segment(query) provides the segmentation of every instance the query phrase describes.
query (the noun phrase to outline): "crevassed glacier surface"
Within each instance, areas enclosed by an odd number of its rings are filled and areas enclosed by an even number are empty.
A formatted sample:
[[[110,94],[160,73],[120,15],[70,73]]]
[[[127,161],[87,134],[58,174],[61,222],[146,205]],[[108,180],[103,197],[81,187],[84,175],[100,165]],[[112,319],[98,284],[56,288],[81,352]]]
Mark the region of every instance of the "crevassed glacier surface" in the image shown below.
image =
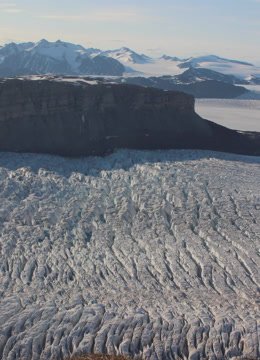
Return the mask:
[[[44,155],[0,153],[0,359],[65,359],[74,354],[93,352],[121,353],[135,357],[142,356],[147,359],[255,359],[259,358],[260,322],[260,274],[260,158],[199,151],[170,151],[156,152],[120,151],[105,158],[68,159]]]

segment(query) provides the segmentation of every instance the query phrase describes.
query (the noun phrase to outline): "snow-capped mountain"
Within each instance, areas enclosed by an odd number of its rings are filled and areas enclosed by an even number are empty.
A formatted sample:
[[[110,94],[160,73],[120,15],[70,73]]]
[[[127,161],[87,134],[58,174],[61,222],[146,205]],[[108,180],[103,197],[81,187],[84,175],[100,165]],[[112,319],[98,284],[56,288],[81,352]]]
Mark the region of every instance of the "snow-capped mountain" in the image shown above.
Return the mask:
[[[8,44],[0,47],[0,64],[2,64],[5,60],[7,57],[15,55],[22,51],[26,50],[31,46],[33,46],[33,43],[24,43],[20,44],[10,43]]]
[[[224,58],[214,55],[209,55],[207,56],[193,57],[182,62],[178,65],[181,69],[196,68],[204,68],[225,74],[230,75],[236,76],[242,79],[246,79],[247,77],[252,76],[260,75],[260,68],[255,66],[252,64],[247,62],[230,59]]]
[[[150,63],[152,59],[149,57],[143,54],[139,54],[132,50],[126,47],[122,47],[122,48],[114,50],[110,50],[103,52],[102,51],[102,55],[110,57],[128,65],[131,64],[145,64]]]
[[[19,44],[11,43],[0,48],[0,76],[10,76],[34,74],[51,74],[96,75],[111,75],[119,76],[123,74],[125,70],[124,66],[117,60],[103,56],[100,52],[95,49],[87,49],[80,45],[59,41],[51,42],[44,39],[36,43],[25,43]]]
[[[33,56],[35,54],[43,56],[54,59],[57,61],[66,62],[72,69],[76,71],[79,65],[79,62],[82,56],[84,57],[86,54],[85,48],[80,45],[76,45],[69,43],[58,41],[54,43],[51,43],[44,39],[34,45],[30,48],[30,52]]]
[[[184,61],[186,60],[183,60],[177,57],[174,57],[164,54],[160,59],[168,61],[179,62]]]
[[[200,66],[205,63],[210,63],[229,64],[235,64],[249,66],[253,66],[253,64],[246,62],[235,60],[223,58],[220,57],[215,55],[209,55],[207,56],[193,57],[186,60],[180,65],[180,67],[185,68]]]
[[[144,54],[139,53],[127,47],[123,47],[115,50],[102,50],[94,48],[86,48],[80,45],[61,41],[51,42],[44,39],[38,42],[12,43],[0,47],[0,76],[9,76],[43,74],[82,75],[131,76],[140,76],[144,77],[169,75],[174,76],[180,75],[187,69],[208,69],[222,74],[234,76],[241,80],[238,81],[252,79],[251,83],[259,83],[260,73],[260,67],[256,67],[252,63],[224,58],[215,55],[211,55],[182,59],[178,57],[165,54],[158,58],[150,57]]]
[[[119,61],[126,67],[126,76],[136,76],[137,74],[141,76],[156,76],[169,75],[174,76],[182,74],[185,69],[194,68],[202,68],[214,71],[220,73],[237,77],[240,82],[249,77],[253,77],[260,76],[260,69],[252,64],[247,62],[224,58],[215,55],[211,55],[196,57],[192,57],[185,60],[175,56],[164,55],[158,58],[149,57],[143,54],[140,54],[128,48],[124,47],[120,49],[101,52],[102,55],[110,57]]]

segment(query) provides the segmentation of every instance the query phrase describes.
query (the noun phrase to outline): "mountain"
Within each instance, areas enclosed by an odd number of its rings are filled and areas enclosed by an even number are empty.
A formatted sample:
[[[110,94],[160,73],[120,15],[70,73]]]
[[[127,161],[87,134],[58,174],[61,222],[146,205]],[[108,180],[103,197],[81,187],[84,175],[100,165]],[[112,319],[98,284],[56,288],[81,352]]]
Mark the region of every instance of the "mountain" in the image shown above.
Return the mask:
[[[182,68],[187,68],[192,67],[201,66],[201,64],[207,63],[234,64],[249,66],[253,66],[253,64],[246,62],[235,60],[223,58],[220,57],[215,55],[209,55],[207,56],[193,57],[183,62],[179,65]]]
[[[160,59],[168,61],[177,62],[184,61],[180,59],[181,58],[169,56],[164,54]]]
[[[245,79],[249,77],[255,77],[260,76],[260,68],[259,68],[248,62],[224,58],[214,55],[210,55],[197,57],[193,57],[186,59],[182,59],[178,57],[165,54],[158,58],[153,58],[143,54],[140,54],[126,47],[123,47],[119,49],[100,52],[101,55],[110,57],[119,61],[126,67],[126,72],[128,76],[132,76],[134,72],[139,75],[144,76],[158,76],[169,75],[173,76],[180,75],[184,69],[189,69],[193,68],[198,69],[203,68],[204,74],[200,72],[199,77],[210,77],[211,80],[223,81],[230,83],[246,84]],[[206,69],[226,76],[222,76],[212,73],[208,75],[206,73]]]
[[[83,46],[61,41],[50,42],[44,39],[36,43],[26,43],[20,44],[10,43],[0,49],[0,76],[11,76],[37,74],[49,74],[92,75],[98,75],[119,76],[123,74],[125,70],[124,66],[117,60],[104,56],[96,49],[85,49]]]
[[[101,52],[102,55],[111,57],[121,62],[126,68],[127,75],[132,76],[134,72],[141,76],[156,76],[169,75],[174,76],[179,75],[186,69],[194,68],[198,69],[202,68],[226,75],[230,75],[230,78],[225,77],[225,82],[243,84],[245,84],[244,80],[249,77],[255,77],[260,76],[260,68],[248,62],[224,58],[214,55],[195,57],[184,59],[174,56],[164,55],[158,58],[149,57],[143,54],[140,54],[128,48],[124,47],[120,49],[109,51]],[[224,81],[216,73],[214,77],[212,72],[209,76],[212,80]],[[204,69],[204,74],[200,73],[199,76],[207,76]]]
[[[211,80],[218,81],[230,84],[238,84],[245,85],[249,84],[249,81],[244,80],[232,75],[223,74],[216,71],[199,67],[195,68],[196,67],[190,67],[190,68],[183,72],[182,74],[175,76],[175,79],[176,83],[186,84],[195,83],[201,81]]]
[[[123,63],[124,64],[145,64],[150,62],[151,58],[143,54],[139,54],[132,50],[126,47],[122,47],[122,48],[114,50],[110,50],[102,52],[100,53],[104,56],[106,56],[117,60]]]
[[[214,55],[210,55],[206,56],[195,57],[191,58],[178,64],[179,69],[187,69],[191,67],[196,68],[204,68],[222,73],[228,75],[232,75],[244,80],[251,76],[255,76],[260,75],[260,67],[255,66],[248,62],[241,61],[230,59],[224,58]]]
[[[155,76],[160,77],[165,75],[176,76],[184,74],[179,81],[183,83],[191,80],[184,80],[187,76],[194,79],[191,82],[203,80],[212,80],[223,81],[231,84],[235,83],[242,84],[248,83],[253,84],[259,84],[260,72],[260,67],[257,67],[250,63],[242,61],[224,58],[214,55],[195,57],[184,59],[174,56],[170,56],[166,54],[157,58],[148,56],[137,52],[127,47],[123,47],[115,50],[102,50],[95,48],[87,48],[80,45],[62,41],[50,42],[44,39],[38,42],[12,43],[0,47],[0,77],[42,74],[78,75],[131,76],[137,76],[150,77]],[[206,73],[206,70],[196,70],[199,74],[187,74],[184,70],[195,69],[205,69],[217,72],[220,74]],[[224,77],[223,74],[231,77]]]
[[[28,43],[15,44],[17,43],[10,43],[4,46],[0,47],[0,65],[4,60],[5,58],[11,55],[15,55],[22,51],[24,51],[34,46],[34,43],[30,42],[26,42]]]

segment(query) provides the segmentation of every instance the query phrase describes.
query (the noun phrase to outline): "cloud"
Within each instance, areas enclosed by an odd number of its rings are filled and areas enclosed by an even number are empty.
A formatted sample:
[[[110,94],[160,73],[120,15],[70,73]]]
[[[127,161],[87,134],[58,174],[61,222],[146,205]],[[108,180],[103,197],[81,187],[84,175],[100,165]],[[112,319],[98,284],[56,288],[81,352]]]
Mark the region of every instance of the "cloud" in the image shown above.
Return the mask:
[[[38,16],[40,18],[48,20],[63,21],[73,22],[77,21],[100,22],[129,22],[143,21],[143,20],[148,17],[136,11],[130,10],[128,11],[124,11],[120,12],[116,11],[110,12],[112,11],[95,12],[89,13],[85,15],[78,15],[56,14],[50,14]]]
[[[88,16],[80,15],[44,15],[39,17],[41,18],[51,20],[70,21],[103,21],[107,20],[111,21],[118,20],[122,20],[122,18],[120,15],[119,17],[114,14],[109,14],[105,13],[107,14],[103,14],[87,15]]]
[[[16,3],[12,3],[2,2],[0,0],[0,13],[8,13],[13,14],[22,12],[23,10],[17,7]]]

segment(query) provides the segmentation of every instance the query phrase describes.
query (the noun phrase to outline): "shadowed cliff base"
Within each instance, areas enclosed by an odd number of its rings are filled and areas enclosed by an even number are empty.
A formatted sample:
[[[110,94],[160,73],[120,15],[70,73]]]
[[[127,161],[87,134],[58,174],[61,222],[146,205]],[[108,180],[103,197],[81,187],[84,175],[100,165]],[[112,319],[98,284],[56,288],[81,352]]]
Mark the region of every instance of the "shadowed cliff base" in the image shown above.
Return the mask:
[[[118,148],[141,149],[198,149],[213,150],[250,155],[260,155],[260,134],[252,132],[241,132],[232,130],[203,119],[194,112],[194,98],[190,95],[179,92],[147,88],[131,85],[98,82],[94,81],[66,79],[46,79],[41,80],[25,79],[5,79],[0,82],[0,151],[44,153],[72,156],[95,155],[103,155],[111,152]]]

